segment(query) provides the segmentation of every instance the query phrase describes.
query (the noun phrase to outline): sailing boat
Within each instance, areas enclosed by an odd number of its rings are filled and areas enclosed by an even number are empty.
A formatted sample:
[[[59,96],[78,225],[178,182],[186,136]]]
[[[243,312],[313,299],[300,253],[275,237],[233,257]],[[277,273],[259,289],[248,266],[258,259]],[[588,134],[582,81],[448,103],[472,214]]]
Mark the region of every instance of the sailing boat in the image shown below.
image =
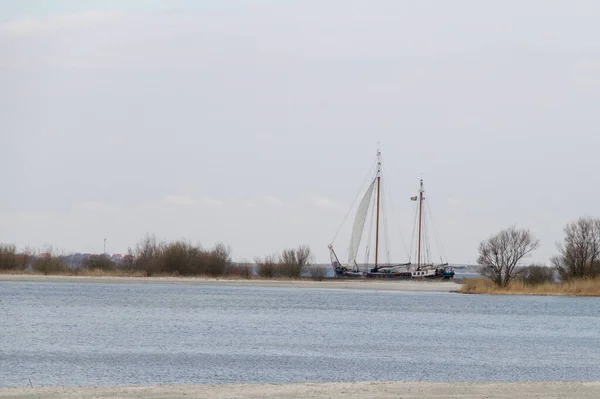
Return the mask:
[[[347,278],[424,279],[448,279],[454,277],[454,271],[445,263],[436,266],[427,262],[429,250],[428,241],[423,238],[424,232],[424,220],[423,206],[425,198],[422,179],[418,196],[410,198],[414,201],[418,201],[418,231],[417,264],[414,268],[411,262],[395,264],[389,263],[389,247],[388,249],[388,263],[380,263],[379,255],[380,251],[380,222],[384,222],[385,218],[380,217],[382,210],[382,173],[381,152],[377,149],[376,175],[371,175],[370,183],[363,195],[356,212],[353,225],[348,251],[348,260],[346,264],[341,263],[337,254],[333,247],[333,242],[328,245],[333,269],[336,277]],[[374,213],[371,220],[375,219],[375,246],[373,267],[367,271],[362,271],[357,262],[358,252],[368,214],[372,203],[374,203],[373,209]],[[368,270],[370,237],[366,244],[367,248],[367,257],[365,265]]]
[[[419,191],[417,196],[411,197],[411,201],[418,201],[418,221],[417,228],[418,232],[417,243],[417,262],[416,269],[411,272],[411,277],[417,279],[448,279],[453,278],[455,273],[452,267],[449,267],[447,262],[441,262],[440,264],[436,265],[429,261],[429,245],[427,238],[424,234],[425,227],[424,220],[425,213],[423,210],[425,201],[423,180],[421,177]]]
[[[384,219],[380,217],[382,212],[382,172],[381,153],[378,148],[377,153],[377,162],[375,175],[370,177],[370,183],[367,189],[364,193],[357,209],[354,220],[351,237],[348,250],[348,260],[346,264],[341,263],[333,247],[333,243],[328,245],[330,252],[331,261],[336,277],[354,278],[379,277],[412,278],[411,272],[406,269],[410,266],[410,262],[406,263],[393,265],[389,263],[389,258],[387,264],[380,263],[380,225],[384,223]],[[368,272],[361,270],[357,262],[358,252],[368,214],[371,207],[371,203],[374,203],[373,209],[374,213],[371,220],[375,219],[375,238],[374,267]],[[368,240],[366,245],[367,259],[366,264],[368,267],[368,258],[370,253]],[[389,247],[388,249],[388,259],[389,257]],[[398,270],[402,268],[407,270]]]

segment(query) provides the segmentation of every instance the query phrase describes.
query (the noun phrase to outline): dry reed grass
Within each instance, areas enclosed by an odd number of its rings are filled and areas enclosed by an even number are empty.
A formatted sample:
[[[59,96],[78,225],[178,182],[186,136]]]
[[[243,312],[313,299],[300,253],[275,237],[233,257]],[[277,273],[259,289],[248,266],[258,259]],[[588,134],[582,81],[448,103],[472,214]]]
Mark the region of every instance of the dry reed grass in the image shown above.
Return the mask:
[[[534,295],[556,295],[579,296],[600,296],[600,278],[588,279],[576,279],[565,282],[555,283],[546,283],[535,285],[527,284],[520,280],[515,280],[510,283],[508,287],[500,287],[496,285],[490,280],[485,277],[480,279],[465,279],[462,283],[461,293],[475,294]]]

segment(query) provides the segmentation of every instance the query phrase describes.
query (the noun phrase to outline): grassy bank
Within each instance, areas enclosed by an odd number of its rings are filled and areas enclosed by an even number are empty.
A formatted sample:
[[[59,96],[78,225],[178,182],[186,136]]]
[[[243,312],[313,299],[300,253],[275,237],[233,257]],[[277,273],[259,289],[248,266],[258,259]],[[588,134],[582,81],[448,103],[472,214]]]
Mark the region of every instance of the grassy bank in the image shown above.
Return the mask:
[[[258,275],[236,274],[233,273],[219,276],[215,276],[206,274],[188,275],[182,275],[178,273],[157,273],[149,276],[143,271],[114,270],[90,269],[71,270],[54,272],[49,273],[27,270],[0,270],[0,275],[29,275],[52,276],[70,276],[93,277],[161,277],[181,278],[179,277],[206,279],[249,280],[276,280],[287,281],[308,280],[315,281],[326,280],[329,278],[323,277],[314,277],[310,276],[302,277],[293,277],[279,276],[267,277]]]
[[[480,279],[467,279],[463,280],[461,290],[458,292],[469,294],[476,294],[527,295],[557,295],[580,296],[600,296],[600,278],[590,279],[575,279],[567,282],[555,283],[547,283],[535,285],[526,284],[520,280],[514,280],[506,287],[500,287],[496,285],[490,280],[485,277]]]

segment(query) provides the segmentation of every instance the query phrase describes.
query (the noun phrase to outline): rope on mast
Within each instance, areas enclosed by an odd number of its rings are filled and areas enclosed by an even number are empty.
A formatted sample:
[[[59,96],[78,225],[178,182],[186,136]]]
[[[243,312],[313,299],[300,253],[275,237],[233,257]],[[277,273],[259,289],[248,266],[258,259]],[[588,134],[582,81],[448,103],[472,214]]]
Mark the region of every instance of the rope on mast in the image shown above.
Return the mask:
[[[383,217],[382,219],[385,248],[386,248],[387,262],[388,265],[391,264],[390,257],[390,249],[389,240],[388,223],[389,225],[387,218],[384,213],[384,209],[387,209],[386,195],[386,191],[385,187],[383,188],[382,189],[382,209],[381,209]]]
[[[401,223],[400,223],[398,218],[395,212],[395,208],[391,205],[391,211],[393,219],[394,225],[396,226],[398,234],[406,255],[410,258],[410,253],[408,250],[404,236],[400,228]],[[391,190],[388,185],[386,185],[384,199],[388,196],[392,204],[396,203],[395,202]]]
[[[415,241],[415,236],[417,220],[418,212],[418,204],[417,207],[415,211],[415,214],[413,222],[413,230],[411,240],[411,245],[410,249],[409,262],[411,262],[412,258],[414,245]]]
[[[425,250],[424,257],[424,264],[428,264],[431,256],[430,253],[430,244],[429,237],[428,220],[427,213],[426,210],[423,214],[423,241]]]
[[[441,240],[439,240],[439,235],[436,228],[435,224],[433,222],[433,218],[431,208],[431,207],[428,203],[428,207],[427,211],[429,214],[429,218],[431,221],[431,223],[433,231],[434,238],[438,247],[438,249],[440,252],[441,263],[444,263],[442,259],[447,257],[446,256],[445,252],[441,244]]]

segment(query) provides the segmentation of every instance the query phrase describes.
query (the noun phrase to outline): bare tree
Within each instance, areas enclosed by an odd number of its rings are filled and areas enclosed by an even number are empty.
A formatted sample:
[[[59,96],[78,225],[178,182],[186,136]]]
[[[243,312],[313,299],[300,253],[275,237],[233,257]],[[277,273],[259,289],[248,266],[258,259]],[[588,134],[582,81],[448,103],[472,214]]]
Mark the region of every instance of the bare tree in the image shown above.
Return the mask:
[[[256,257],[255,260],[256,265],[258,274],[262,277],[269,278],[277,277],[279,274],[279,266],[276,255],[270,255],[272,256],[267,256],[263,259]]]
[[[5,270],[16,269],[18,264],[16,246],[11,244],[0,244],[0,269]]]
[[[104,254],[98,255],[92,255],[83,261],[83,267],[89,270],[98,269],[106,271],[111,271],[115,270],[117,266],[115,261],[112,260],[108,255]]]
[[[127,255],[124,256],[122,268],[129,271],[134,270],[135,264],[135,254],[132,248],[128,246]]]
[[[17,259],[17,265],[18,269],[23,270],[24,270],[29,266],[32,261],[33,260],[35,251],[29,247],[26,247],[18,254]]]
[[[54,274],[66,272],[70,269],[65,259],[64,255],[57,255],[51,246],[42,253],[36,256],[33,262],[32,267],[34,271],[43,273],[47,275],[50,274]]]
[[[145,272],[148,277],[161,272],[161,257],[164,251],[165,243],[159,243],[154,234],[147,234],[136,246],[134,254],[135,254],[135,269]]]
[[[595,277],[600,274],[600,219],[588,217],[582,217],[575,221],[568,223],[564,229],[565,236],[564,243],[558,245],[559,255],[552,258],[552,262],[562,280],[567,280],[575,278]]]
[[[222,243],[216,243],[212,249],[204,253],[208,259],[207,270],[207,274],[214,276],[218,276],[226,274],[229,270],[231,266],[231,248]]]
[[[519,276],[525,284],[530,285],[537,285],[546,283],[550,283],[554,282],[554,275],[555,269],[544,265],[533,264],[524,268],[520,271]]]
[[[300,278],[310,264],[312,257],[310,246],[302,245],[295,249],[283,249],[279,258],[279,263],[282,275],[293,278]]]
[[[487,240],[481,242],[479,246],[479,255],[477,262],[482,266],[479,272],[488,277],[496,284],[503,287],[507,286],[517,273],[517,267],[522,259],[533,251],[538,248],[539,242],[528,229],[518,229],[513,226],[489,237]]]
[[[310,247],[306,245],[301,245],[297,248],[296,253],[297,261],[301,268],[303,270],[308,267],[311,263],[313,259],[313,256]]]

